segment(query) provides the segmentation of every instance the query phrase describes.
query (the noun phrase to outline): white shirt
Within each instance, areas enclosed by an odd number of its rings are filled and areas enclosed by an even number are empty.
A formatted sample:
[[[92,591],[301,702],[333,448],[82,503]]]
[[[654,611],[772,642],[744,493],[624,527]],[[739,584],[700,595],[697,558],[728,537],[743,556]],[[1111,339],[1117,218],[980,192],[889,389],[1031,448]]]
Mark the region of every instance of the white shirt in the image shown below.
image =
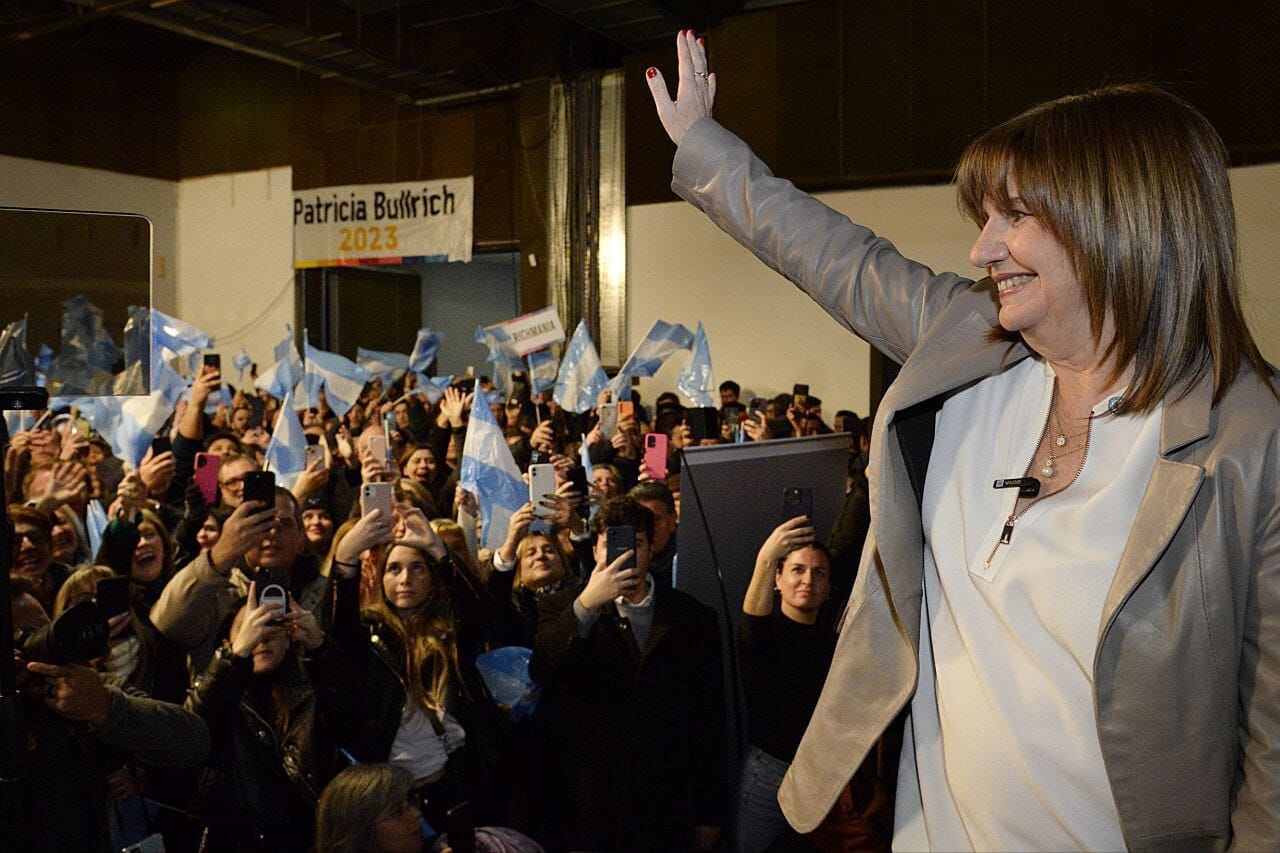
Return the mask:
[[[388,759],[389,764],[407,769],[416,781],[427,778],[444,769],[449,755],[465,745],[465,732],[460,724],[446,711],[442,716],[444,735],[438,735],[426,713],[411,699],[407,699],[400,725],[397,730]]]
[[[1075,484],[1033,505],[1016,521],[1011,542],[998,548],[989,568],[983,567],[1015,503],[1017,489],[993,489],[994,479],[1022,476],[1039,442],[1051,399],[1054,372],[1044,362],[1029,359],[950,398],[939,413],[921,511],[926,539],[920,649],[920,677],[904,739],[895,818],[894,850],[1122,850],[1125,846],[1099,744],[1093,699],[1093,664],[1104,602],[1158,455],[1161,410],[1118,418],[1107,413],[1112,397],[1095,408],[1086,460]],[[1076,460],[1063,459],[1056,476],[1068,478]],[[1037,458],[1029,473],[1038,477],[1043,458]]]

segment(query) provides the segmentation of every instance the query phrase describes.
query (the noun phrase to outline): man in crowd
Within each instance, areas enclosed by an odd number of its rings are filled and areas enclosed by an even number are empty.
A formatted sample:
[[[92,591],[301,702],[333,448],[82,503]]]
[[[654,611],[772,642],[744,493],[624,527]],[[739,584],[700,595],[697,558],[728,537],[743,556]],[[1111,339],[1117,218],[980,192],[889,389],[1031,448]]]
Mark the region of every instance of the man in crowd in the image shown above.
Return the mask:
[[[320,612],[325,583],[314,556],[306,552],[301,512],[295,497],[287,489],[276,488],[274,507],[267,507],[257,501],[241,502],[227,519],[214,547],[200,554],[169,581],[151,612],[151,621],[166,639],[189,652],[192,672],[202,672],[216,650],[219,629],[227,615],[236,610],[247,593],[250,580],[257,579],[259,590],[268,583],[280,583],[301,607],[314,613]]]
[[[647,481],[636,484],[627,495],[649,510],[654,520],[649,573],[659,587],[670,589],[674,584],[673,569],[676,559],[677,535],[677,520],[675,498],[671,491],[663,482]]]
[[[606,501],[594,521],[596,566],[584,587],[566,589],[542,599],[530,675],[544,689],[535,721],[546,731],[548,808],[548,843],[573,849],[666,850],[711,849],[725,826],[725,739],[720,637],[714,612],[677,590],[659,587],[649,572],[654,528],[653,514],[631,497]],[[636,548],[609,561],[607,544],[610,527],[633,529]]]

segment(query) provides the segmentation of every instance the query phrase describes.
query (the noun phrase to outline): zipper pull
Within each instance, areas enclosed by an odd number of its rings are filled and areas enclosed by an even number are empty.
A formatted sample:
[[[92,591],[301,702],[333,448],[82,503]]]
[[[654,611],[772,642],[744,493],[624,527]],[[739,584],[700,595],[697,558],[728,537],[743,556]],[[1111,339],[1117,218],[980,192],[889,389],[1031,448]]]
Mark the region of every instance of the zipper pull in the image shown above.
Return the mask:
[[[1000,539],[1000,543],[1005,545],[1010,544],[1014,526],[1015,519],[1011,517],[1004,525]]]

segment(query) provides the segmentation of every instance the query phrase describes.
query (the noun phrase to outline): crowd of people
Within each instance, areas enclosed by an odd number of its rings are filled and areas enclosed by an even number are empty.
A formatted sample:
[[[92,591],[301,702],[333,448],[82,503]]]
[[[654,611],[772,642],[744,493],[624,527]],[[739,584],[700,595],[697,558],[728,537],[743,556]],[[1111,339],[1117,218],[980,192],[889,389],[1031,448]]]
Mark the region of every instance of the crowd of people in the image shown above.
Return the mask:
[[[307,440],[322,449],[290,488],[257,491],[280,401],[261,391],[233,389],[229,405],[209,406],[224,378],[208,364],[134,471],[72,410],[53,411],[9,440],[5,488],[15,529],[12,580],[17,663],[28,731],[22,849],[117,850],[159,835],[167,850],[568,850],[763,849],[789,833],[775,803],[779,774],[794,752],[834,648],[834,618],[849,589],[867,526],[866,421],[844,410],[828,425],[817,396],[740,400],[736,382],[720,385],[719,432],[696,439],[679,397],[662,393],[650,409],[635,395],[616,420],[566,411],[519,381],[501,398],[486,377],[456,379],[435,402],[407,376],[388,388],[375,379],[342,419],[320,398],[300,414]],[[722,649],[730,637],[712,610],[672,586],[680,508],[680,447],[811,434],[852,431],[845,507],[825,546],[806,517],[786,522],[761,547],[739,637],[753,743],[740,781],[729,777]],[[483,549],[477,497],[459,486],[460,461],[473,405],[489,405],[521,470],[536,462],[555,466],[555,495],[515,511],[499,548]],[[518,707],[497,701],[482,671],[487,653],[524,648],[529,691]],[[668,436],[668,469],[657,476],[644,464],[644,437],[655,430]],[[394,497],[391,514],[363,505],[362,486],[390,482]],[[110,519],[95,550],[90,547],[91,501]],[[611,529],[634,532],[626,551],[610,550]],[[196,475],[216,457],[216,485]]]

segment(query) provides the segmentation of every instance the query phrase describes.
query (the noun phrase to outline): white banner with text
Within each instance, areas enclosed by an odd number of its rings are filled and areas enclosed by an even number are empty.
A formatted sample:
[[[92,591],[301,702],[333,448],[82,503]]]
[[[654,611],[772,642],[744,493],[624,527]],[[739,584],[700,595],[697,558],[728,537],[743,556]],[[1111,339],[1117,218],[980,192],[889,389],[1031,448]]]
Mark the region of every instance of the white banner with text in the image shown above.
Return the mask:
[[[295,191],[293,207],[295,268],[373,264],[393,264],[441,261],[470,261],[473,236],[473,176],[427,181],[341,186]]]

